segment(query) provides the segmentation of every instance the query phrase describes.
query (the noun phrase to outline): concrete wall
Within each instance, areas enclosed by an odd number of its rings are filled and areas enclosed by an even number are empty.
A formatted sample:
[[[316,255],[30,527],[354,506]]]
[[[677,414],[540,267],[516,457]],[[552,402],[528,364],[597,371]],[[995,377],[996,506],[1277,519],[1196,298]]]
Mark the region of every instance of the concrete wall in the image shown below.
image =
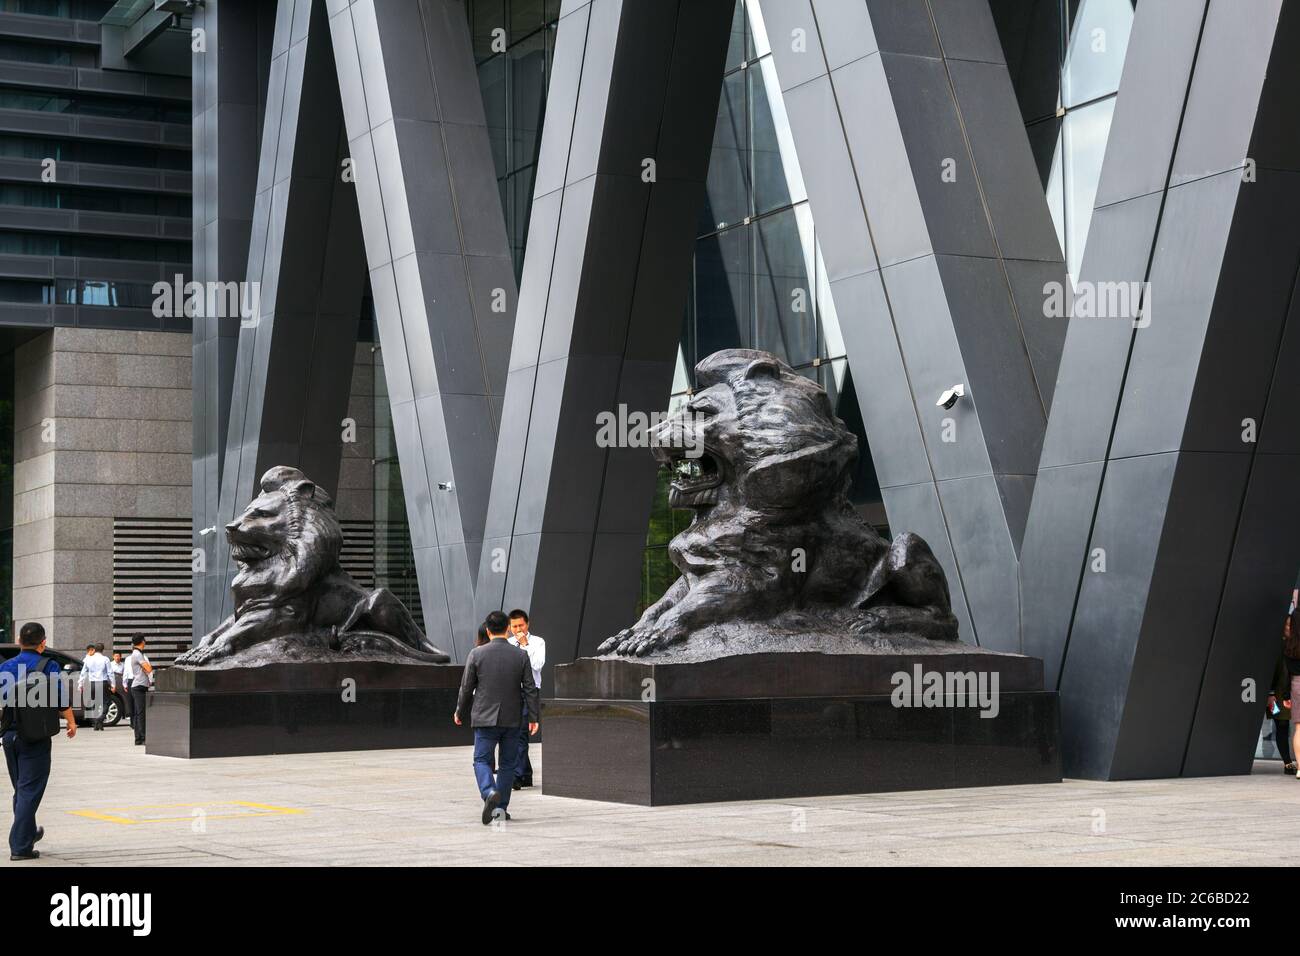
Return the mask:
[[[55,328],[18,348],[15,358],[15,495],[13,604],[16,623],[38,620],[46,626],[52,646],[68,649],[94,642],[111,643],[114,517],[188,517],[191,512],[191,345],[189,334]]]

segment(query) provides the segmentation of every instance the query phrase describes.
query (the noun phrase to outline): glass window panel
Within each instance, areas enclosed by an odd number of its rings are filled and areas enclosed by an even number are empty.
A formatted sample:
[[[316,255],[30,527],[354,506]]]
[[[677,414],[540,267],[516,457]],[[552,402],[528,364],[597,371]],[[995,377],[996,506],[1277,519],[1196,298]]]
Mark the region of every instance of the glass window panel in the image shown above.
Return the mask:
[[[730,38],[725,63],[725,70],[729,71],[740,67],[745,58],[746,47],[745,34],[745,17],[742,4],[737,0],[734,10]]]
[[[813,237],[809,221],[801,231],[798,214],[791,209],[758,219],[752,229],[755,245],[755,283],[756,347],[774,353],[792,365],[806,364],[819,356],[813,284]]]
[[[697,346],[695,302],[696,298],[694,265],[692,271],[687,306],[684,313],[682,333],[679,345],[679,354],[673,389],[674,394],[691,389],[694,384],[694,368],[699,358]],[[680,384],[676,376],[679,372],[681,376]]]
[[[517,282],[522,278],[522,267],[526,249],[533,188],[536,170],[536,166],[528,166],[509,177],[510,189],[510,199],[508,223],[508,235],[514,259]]]
[[[483,60],[501,51],[493,51],[493,30],[507,28],[506,0],[468,0],[466,7],[471,34],[473,52],[476,60]]]
[[[510,149],[508,172],[537,162],[545,101],[547,74],[547,58],[546,49],[549,33],[537,33],[511,48],[509,55],[512,129],[509,141]]]
[[[696,246],[695,273],[695,325],[698,353],[702,357],[724,348],[752,347],[752,287],[753,281],[749,241],[750,227],[742,226],[699,240]]]
[[[1085,0],[1080,5],[1072,25],[1070,42],[1061,82],[1061,102],[1068,108],[1117,91],[1134,16],[1131,0]]]
[[[822,384],[826,385],[833,409],[858,439],[858,458],[850,488],[850,500],[857,506],[880,504],[883,498],[872,460],[870,449],[851,372],[846,360],[841,359],[831,363],[824,363],[822,368],[825,379]],[[833,393],[829,383],[840,382]]]
[[[548,21],[547,0],[510,0],[510,15],[509,36],[512,43],[541,29]]]
[[[749,142],[746,101],[746,70],[724,77],[706,183],[706,201],[703,218],[697,230],[700,235],[742,222],[749,213],[749,162],[747,151]]]
[[[509,59],[498,55],[478,65],[478,79],[484,105],[486,125],[496,173],[499,178],[509,172],[509,151],[507,143],[510,134],[509,89]]]
[[[804,200],[806,195],[784,105],[772,60],[768,57],[745,72],[749,83],[749,100],[751,107],[750,140],[753,183],[753,212],[759,214]]]
[[[1104,153],[1113,113],[1115,97],[1071,111],[1066,115],[1063,128],[1065,252],[1068,272],[1074,276],[1078,276],[1094,203]]]
[[[1023,118],[1026,123],[1053,115],[1058,101],[1061,71],[1067,28],[1062,18],[1062,4],[1056,0],[991,0],[990,7]]]
[[[382,349],[378,347],[374,353],[374,425],[375,456],[377,460],[396,459],[397,455],[392,426],[391,411],[388,396]],[[380,510],[376,507],[376,515],[381,514]]]

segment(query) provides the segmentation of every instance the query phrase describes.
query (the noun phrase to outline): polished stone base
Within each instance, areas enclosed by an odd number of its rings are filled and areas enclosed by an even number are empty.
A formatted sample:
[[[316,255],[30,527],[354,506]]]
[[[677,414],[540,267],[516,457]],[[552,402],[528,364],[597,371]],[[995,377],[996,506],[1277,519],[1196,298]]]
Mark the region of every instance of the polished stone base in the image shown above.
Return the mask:
[[[463,668],[456,665],[399,665],[374,661],[312,664],[279,664],[247,669],[195,670],[173,667],[159,673],[156,690],[149,695],[146,753],[189,758],[472,745],[472,729],[453,725],[452,716]]]
[[[780,683],[781,655],[762,655],[748,670],[741,656],[710,676],[733,697],[707,696],[708,683],[685,671],[651,676],[645,663],[607,659],[556,668],[557,695],[599,683],[613,692],[605,697],[558,697],[543,703],[543,722],[547,732],[543,788],[545,794],[641,805],[659,805],[980,786],[1060,782],[1058,695],[1042,690],[1040,662],[1012,655],[987,655],[974,662],[965,655],[930,656],[875,662],[815,654],[789,656],[785,687]],[[999,672],[996,709],[956,705],[956,698],[944,697],[942,706],[901,706],[888,692],[887,667],[911,673],[918,662],[925,671]],[[856,675],[866,693],[846,693],[844,674]],[[747,670],[762,693],[741,695]]]

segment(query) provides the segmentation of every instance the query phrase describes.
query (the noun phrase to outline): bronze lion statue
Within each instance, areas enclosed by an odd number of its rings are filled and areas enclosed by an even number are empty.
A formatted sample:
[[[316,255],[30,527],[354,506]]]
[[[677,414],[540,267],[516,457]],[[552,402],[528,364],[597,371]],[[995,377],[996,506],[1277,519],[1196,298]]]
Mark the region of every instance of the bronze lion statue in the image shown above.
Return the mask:
[[[657,459],[672,470],[670,506],[695,510],[693,523],[669,543],[670,558],[682,575],[632,626],[603,642],[597,653],[630,656],[659,655],[678,644],[710,643],[717,654],[818,648],[845,639],[867,646],[882,639],[954,641],[958,633],[944,573],[923,538],[905,532],[889,543],[859,516],[847,496],[858,452],[856,438],[833,412],[825,390],[767,352],[744,349],[718,351],[696,365],[698,389],[687,403],[655,428],[650,440]]]
[[[235,613],[175,661],[178,665],[205,666],[220,662],[258,664],[289,660],[361,658],[446,663],[451,658],[429,642],[404,605],[386,589],[368,590],[358,585],[339,564],[343,535],[329,495],[294,468],[277,465],[262,476],[259,493],[236,520],[225,526],[232,557],[239,566],[231,587]]]

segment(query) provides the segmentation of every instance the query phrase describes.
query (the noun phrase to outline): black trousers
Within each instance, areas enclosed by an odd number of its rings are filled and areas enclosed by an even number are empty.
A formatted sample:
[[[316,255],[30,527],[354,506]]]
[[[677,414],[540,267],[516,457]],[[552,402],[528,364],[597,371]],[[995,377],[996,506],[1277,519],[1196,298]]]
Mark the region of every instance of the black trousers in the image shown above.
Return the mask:
[[[135,735],[135,741],[140,744],[146,740],[146,704],[148,689],[144,686],[132,686],[131,691],[132,713],[131,722]]]
[[[87,716],[91,717],[92,725],[95,730],[102,730],[107,708],[109,689],[111,685],[103,681],[90,681],[91,691],[91,700],[96,702],[96,706]]]

